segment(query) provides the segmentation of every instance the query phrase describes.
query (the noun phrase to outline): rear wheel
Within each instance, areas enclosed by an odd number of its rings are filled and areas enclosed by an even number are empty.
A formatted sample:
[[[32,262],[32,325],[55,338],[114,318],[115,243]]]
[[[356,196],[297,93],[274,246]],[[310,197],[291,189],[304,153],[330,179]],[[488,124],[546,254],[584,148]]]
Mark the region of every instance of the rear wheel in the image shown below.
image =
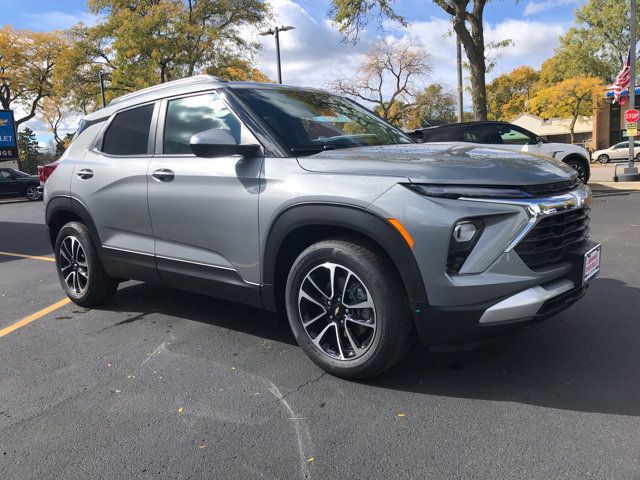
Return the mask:
[[[55,245],[55,257],[58,274],[61,284],[67,295],[74,303],[84,307],[92,307],[100,304],[110,299],[115,294],[119,282],[106,274],[98,257],[96,248],[85,225],[78,222],[70,222],[63,227],[58,234]]]
[[[609,156],[605,154],[600,154],[597,159],[599,163],[604,164],[608,163],[610,160]]]
[[[40,199],[41,197],[40,193],[38,191],[37,187],[34,185],[30,185],[26,188],[25,192],[25,196],[31,201],[35,201]]]
[[[328,372],[344,378],[370,378],[383,372],[402,359],[408,347],[412,325],[400,279],[387,259],[368,247],[353,241],[336,239],[319,242],[304,250],[295,261],[289,274],[286,290],[286,304],[289,321],[297,341],[308,356],[319,366]]]

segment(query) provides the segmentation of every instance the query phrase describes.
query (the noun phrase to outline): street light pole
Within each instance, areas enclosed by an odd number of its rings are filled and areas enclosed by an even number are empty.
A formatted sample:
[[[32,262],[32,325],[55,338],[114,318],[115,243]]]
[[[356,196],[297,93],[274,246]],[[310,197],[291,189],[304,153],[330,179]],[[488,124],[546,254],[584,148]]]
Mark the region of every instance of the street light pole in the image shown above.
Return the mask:
[[[104,85],[103,72],[99,71],[98,75],[99,79],[100,89],[102,101],[102,105],[103,109],[106,106],[105,89]]]
[[[271,29],[259,33],[261,36],[274,35],[276,45],[277,69],[278,83],[282,84],[281,59],[280,51],[279,34],[281,32],[292,30],[296,27],[290,26],[284,26],[278,27],[276,26]]]
[[[630,36],[629,57],[630,79],[628,91],[629,100],[628,109],[633,110],[635,106],[636,71],[637,39],[637,0],[630,0]],[[638,168],[634,166],[635,148],[635,137],[638,135],[629,135],[629,122],[625,119],[627,126],[627,136],[629,144],[628,156],[628,166],[623,169],[623,173],[617,175],[614,171],[614,180],[622,182],[629,181],[640,181],[640,175],[638,172]]]
[[[460,40],[456,33],[457,53],[457,83],[458,105],[458,122],[462,123],[464,119],[463,108],[463,90],[462,67],[462,49]]]
[[[635,109],[636,65],[636,49],[637,37],[636,27],[637,23],[636,16],[636,0],[630,0],[631,5],[630,14],[630,70],[629,99],[629,109]],[[629,160],[628,169],[630,174],[637,173],[637,169],[633,172],[630,170],[634,169],[634,153],[635,136],[628,136],[629,146]]]

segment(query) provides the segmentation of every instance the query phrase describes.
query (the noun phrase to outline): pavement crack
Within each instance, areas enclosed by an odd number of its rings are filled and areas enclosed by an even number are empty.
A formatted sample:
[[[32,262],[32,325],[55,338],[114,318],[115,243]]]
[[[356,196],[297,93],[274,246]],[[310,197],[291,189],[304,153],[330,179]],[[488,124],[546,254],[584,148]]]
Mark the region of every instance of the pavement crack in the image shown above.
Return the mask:
[[[285,394],[282,398],[282,399],[286,399],[287,398],[291,395],[297,393],[303,388],[311,385],[317,382],[323,378],[326,374],[328,372],[322,372],[319,376],[314,379],[311,380],[300,385],[294,390],[292,390]]]

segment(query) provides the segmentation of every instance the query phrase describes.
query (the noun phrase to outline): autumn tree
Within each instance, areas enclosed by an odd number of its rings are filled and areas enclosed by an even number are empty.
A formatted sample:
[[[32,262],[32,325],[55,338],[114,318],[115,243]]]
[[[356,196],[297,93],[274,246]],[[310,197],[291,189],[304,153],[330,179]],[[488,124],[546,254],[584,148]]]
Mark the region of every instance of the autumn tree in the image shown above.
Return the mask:
[[[487,87],[488,117],[493,120],[498,120],[509,121],[519,114],[528,111],[529,103],[534,92],[540,77],[539,72],[529,66],[520,66],[508,73],[500,75],[493,80]]]
[[[434,121],[450,123],[456,121],[456,112],[457,98],[453,91],[439,83],[435,83],[428,86],[423,90],[415,95],[414,100],[406,127],[411,130],[423,127],[425,122]]]
[[[416,89],[415,82],[418,78],[424,77],[431,72],[430,54],[424,49],[418,46],[412,41],[397,41],[386,39],[380,41],[368,51],[363,62],[357,69],[354,75],[347,76],[343,75],[328,84],[329,89],[341,94],[373,104],[382,118],[389,120],[398,102],[405,102],[414,95]]]
[[[463,45],[468,61],[471,85],[471,93],[474,112],[477,120],[487,120],[486,86],[485,79],[487,69],[485,53],[484,27],[483,22],[484,10],[487,0],[431,0],[438,6],[445,11],[450,18],[453,29]],[[406,20],[395,12],[392,6],[395,0],[332,0],[332,16],[339,26],[340,30],[349,37],[355,38],[371,19],[374,14],[378,12],[380,23],[386,18],[407,26]]]
[[[546,119],[555,118],[568,119],[571,138],[571,142],[574,143],[574,133],[575,125],[579,117],[592,115],[593,111],[602,95],[603,83],[599,78],[583,76],[564,80],[552,86],[538,90],[531,100],[531,111],[541,117]]]
[[[99,99],[98,72],[103,71],[107,80],[107,99],[151,85],[204,72],[208,68],[221,68],[237,65],[239,59],[246,60],[258,49],[258,45],[242,33],[244,28],[261,24],[269,14],[269,7],[262,0],[88,0],[89,11],[101,17],[102,21],[91,27],[80,24],[69,31],[75,43],[64,64],[63,83],[70,86],[74,104],[82,111],[90,110]]]
[[[3,109],[15,109],[19,107],[26,113],[15,120],[17,127],[34,117],[44,98],[51,94],[52,85],[51,81],[56,64],[64,54],[66,47],[65,38],[61,32],[33,32],[26,30],[15,30],[7,25],[0,30],[0,104]]]

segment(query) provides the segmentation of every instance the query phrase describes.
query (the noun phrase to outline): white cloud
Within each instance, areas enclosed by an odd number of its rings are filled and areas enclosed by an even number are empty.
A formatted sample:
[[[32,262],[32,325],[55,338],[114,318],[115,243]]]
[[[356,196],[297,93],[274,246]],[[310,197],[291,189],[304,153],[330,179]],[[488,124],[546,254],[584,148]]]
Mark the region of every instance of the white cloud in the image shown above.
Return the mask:
[[[582,2],[580,0],[546,0],[538,2],[536,1],[531,1],[527,4],[525,8],[524,15],[531,16],[529,15],[534,15],[554,9],[562,6],[574,4]]]
[[[26,27],[37,31],[54,30],[59,30],[66,29],[80,22],[90,26],[96,23],[97,17],[89,13],[81,13],[75,14],[58,11],[48,11],[48,12],[24,14],[25,22]]]
[[[283,83],[304,86],[321,87],[338,75],[340,71],[349,72],[354,70],[373,41],[368,35],[364,35],[357,44],[343,42],[343,36],[329,20],[317,21],[299,4],[290,0],[273,0],[271,4],[274,16],[273,25],[292,25],[296,29],[280,33],[280,40]],[[257,67],[272,79],[277,80],[275,41],[273,36],[257,37],[263,48],[256,61]]]

